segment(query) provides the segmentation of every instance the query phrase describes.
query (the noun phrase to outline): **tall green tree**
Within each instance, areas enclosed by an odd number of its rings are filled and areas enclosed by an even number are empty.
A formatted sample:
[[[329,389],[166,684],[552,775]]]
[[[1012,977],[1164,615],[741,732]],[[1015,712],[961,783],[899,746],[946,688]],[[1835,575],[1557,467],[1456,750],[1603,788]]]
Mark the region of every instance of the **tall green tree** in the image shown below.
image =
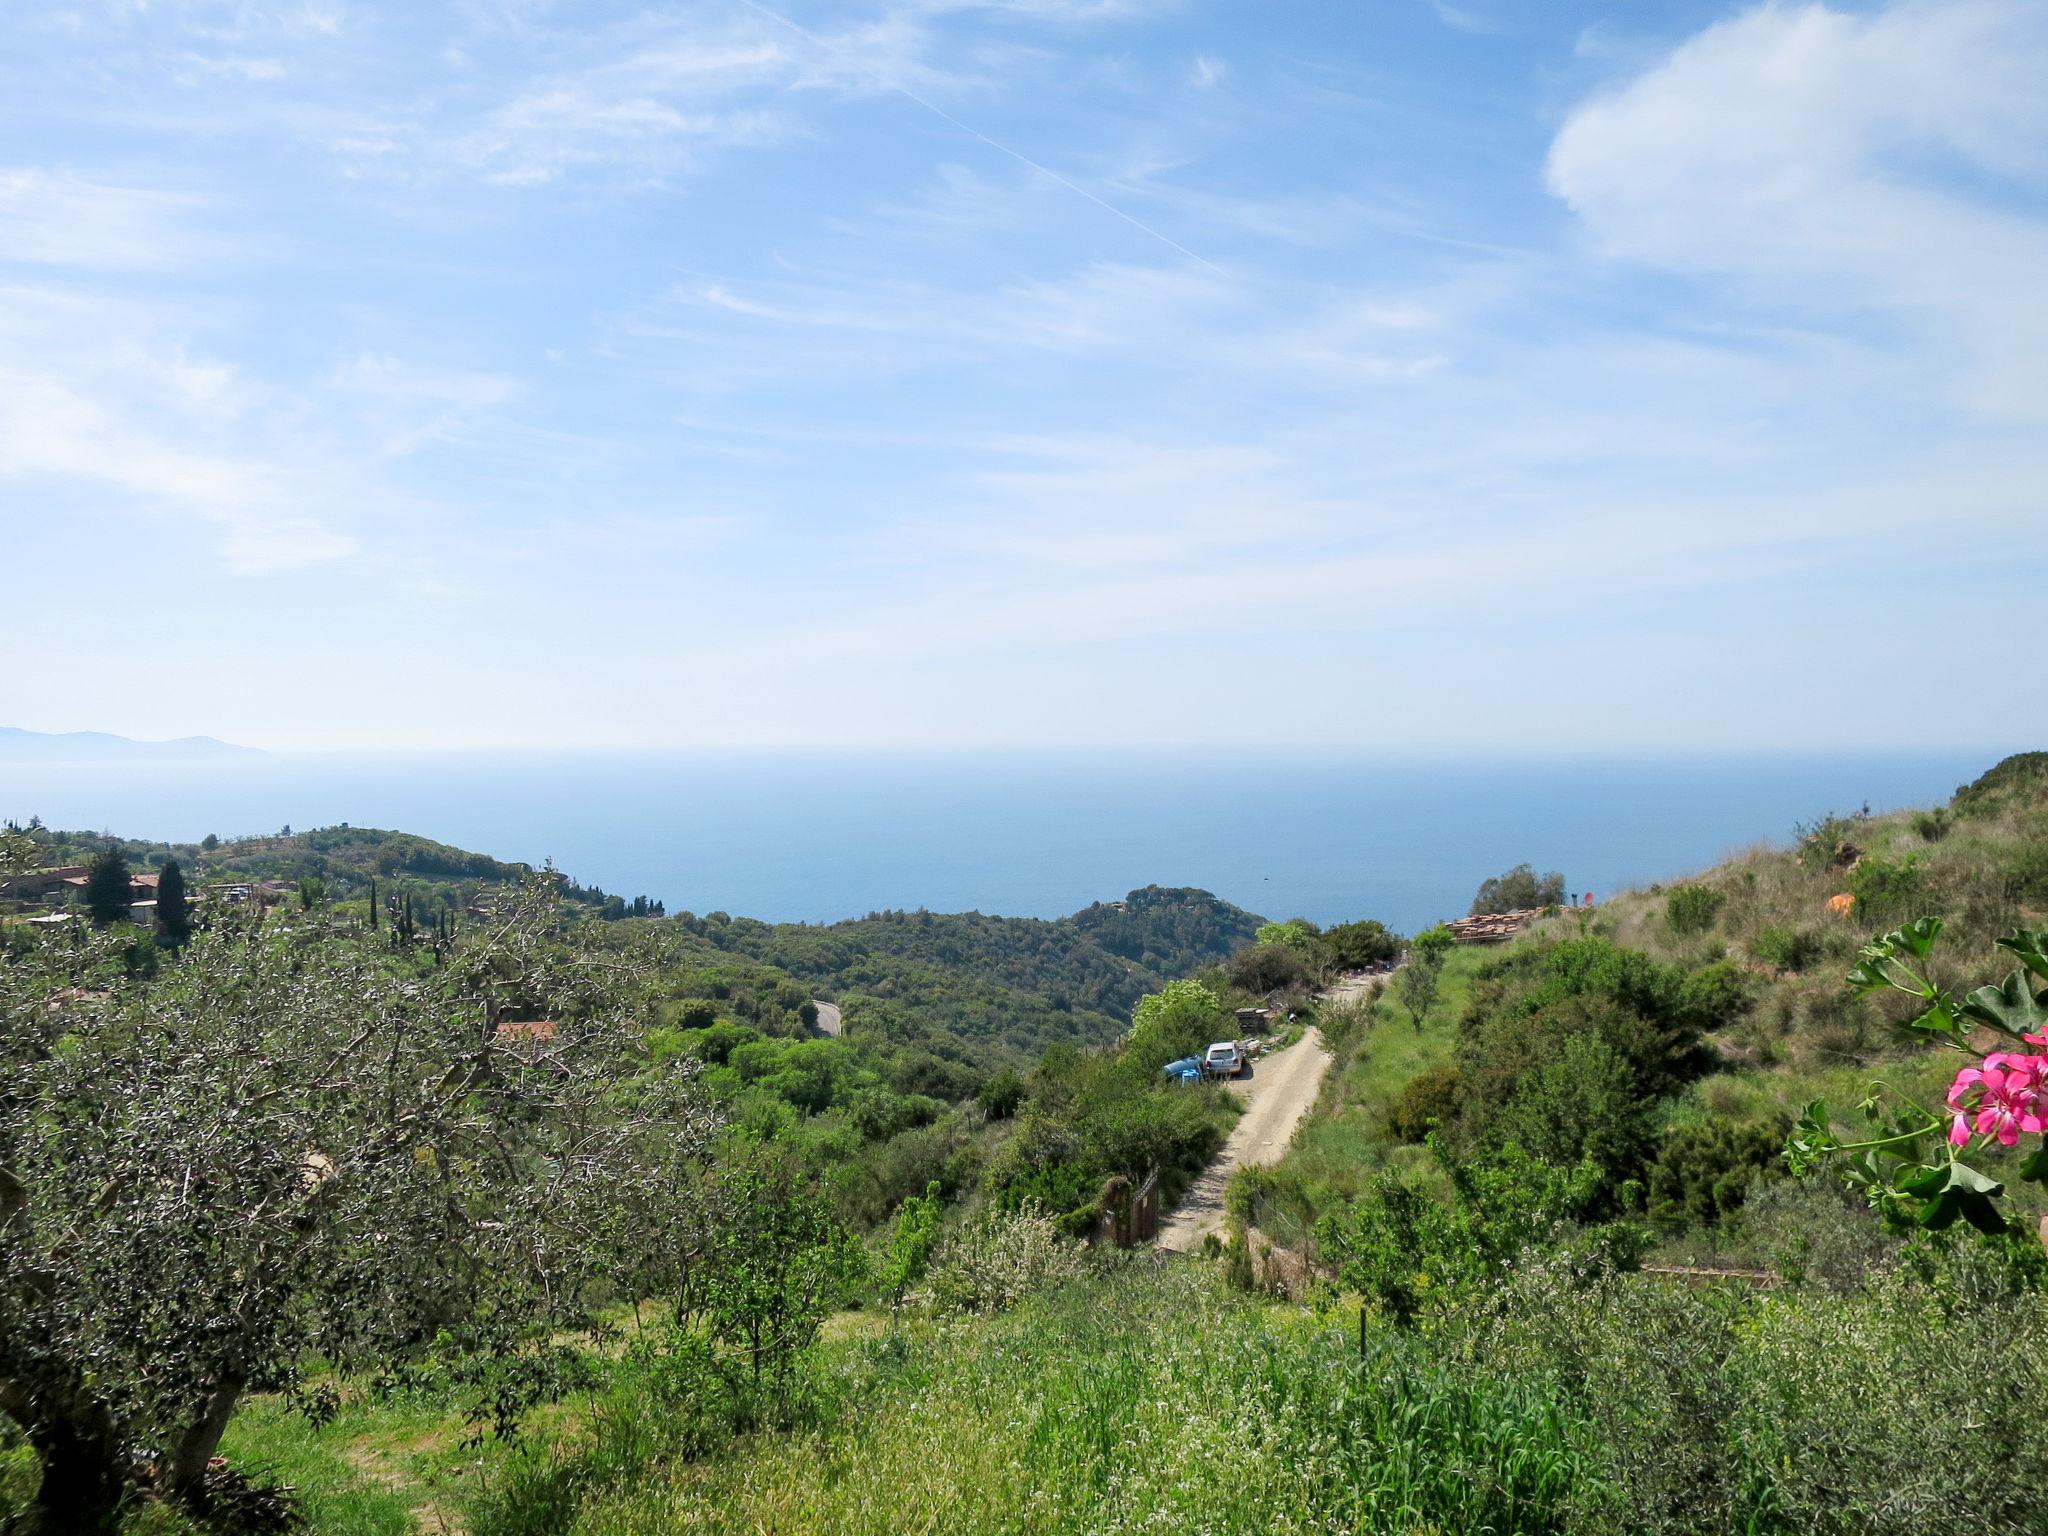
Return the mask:
[[[175,858],[168,858],[160,868],[155,919],[155,930],[158,938],[168,946],[175,947],[184,944],[191,934],[190,902],[181,866]]]
[[[132,902],[132,874],[125,857],[115,844],[109,843],[90,865],[84,895],[86,906],[95,924],[104,926],[128,918]]]

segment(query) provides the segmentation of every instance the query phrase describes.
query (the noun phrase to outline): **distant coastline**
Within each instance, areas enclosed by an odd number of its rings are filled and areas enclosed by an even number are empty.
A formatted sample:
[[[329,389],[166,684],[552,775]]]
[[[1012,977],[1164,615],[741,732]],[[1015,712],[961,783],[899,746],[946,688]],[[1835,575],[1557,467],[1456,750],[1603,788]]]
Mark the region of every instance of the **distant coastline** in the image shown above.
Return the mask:
[[[190,736],[166,740],[141,740],[103,732],[44,733],[16,727],[0,727],[0,764],[21,763],[47,764],[112,762],[163,759],[182,761],[217,759],[255,760],[267,756],[261,750],[229,743],[207,736]]]

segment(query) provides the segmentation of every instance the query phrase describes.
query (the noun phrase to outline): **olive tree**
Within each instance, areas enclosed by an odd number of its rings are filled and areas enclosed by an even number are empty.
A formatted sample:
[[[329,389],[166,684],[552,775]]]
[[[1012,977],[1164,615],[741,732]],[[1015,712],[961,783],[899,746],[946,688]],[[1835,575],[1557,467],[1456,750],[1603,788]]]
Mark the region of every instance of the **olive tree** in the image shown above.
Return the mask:
[[[291,1388],[302,1362],[384,1363],[451,1329],[502,1351],[587,1319],[595,1281],[607,1271],[620,1191],[645,1188],[647,1166],[673,1167],[706,1149],[716,1126],[689,1066],[640,1060],[622,1001],[637,961],[622,953],[595,958],[558,941],[554,897],[536,881],[501,919],[477,931],[437,970],[358,941],[236,920],[199,933],[149,981],[124,976],[104,935],[53,935],[0,963],[0,1413],[19,1424],[42,1461],[41,1503],[49,1529],[90,1529],[107,1521],[139,1481],[190,1504],[232,1413],[246,1391]]]

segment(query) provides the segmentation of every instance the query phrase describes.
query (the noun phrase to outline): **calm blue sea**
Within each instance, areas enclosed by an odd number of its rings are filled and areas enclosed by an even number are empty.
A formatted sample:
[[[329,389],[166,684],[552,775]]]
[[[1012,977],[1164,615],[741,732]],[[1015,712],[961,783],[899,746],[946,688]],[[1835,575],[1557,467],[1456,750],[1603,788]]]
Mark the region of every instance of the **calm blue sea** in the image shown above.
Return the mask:
[[[1374,915],[1406,931],[1464,911],[1481,879],[1521,861],[1564,871],[1572,890],[1599,894],[1687,873],[1757,840],[1787,840],[1796,824],[1827,812],[1936,802],[1990,765],[1988,754],[1426,763],[1206,756],[824,755],[581,758],[276,756],[210,765],[0,765],[0,816],[177,841],[338,823],[399,828],[510,860],[552,860],[575,878],[621,894],[660,897],[672,912],[721,910],[773,920],[827,921],[893,907],[1054,917],[1147,883],[1202,886],[1266,916],[1304,915],[1321,923]]]

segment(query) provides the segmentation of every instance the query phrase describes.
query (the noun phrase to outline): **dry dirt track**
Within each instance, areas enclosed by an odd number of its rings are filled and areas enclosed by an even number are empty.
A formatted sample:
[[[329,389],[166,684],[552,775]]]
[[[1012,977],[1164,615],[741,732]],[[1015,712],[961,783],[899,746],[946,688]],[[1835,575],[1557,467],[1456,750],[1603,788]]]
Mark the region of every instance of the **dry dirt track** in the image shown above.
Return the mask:
[[[1260,1166],[1277,1161],[1285,1151],[1299,1123],[1313,1105],[1331,1059],[1318,1031],[1312,1028],[1291,1047],[1257,1062],[1253,1078],[1227,1085],[1246,1102],[1246,1109],[1218,1156],[1196,1181],[1178,1208],[1162,1223],[1157,1241],[1160,1249],[1187,1253],[1199,1249],[1205,1236],[1222,1229],[1224,1192],[1231,1174],[1240,1166]]]

